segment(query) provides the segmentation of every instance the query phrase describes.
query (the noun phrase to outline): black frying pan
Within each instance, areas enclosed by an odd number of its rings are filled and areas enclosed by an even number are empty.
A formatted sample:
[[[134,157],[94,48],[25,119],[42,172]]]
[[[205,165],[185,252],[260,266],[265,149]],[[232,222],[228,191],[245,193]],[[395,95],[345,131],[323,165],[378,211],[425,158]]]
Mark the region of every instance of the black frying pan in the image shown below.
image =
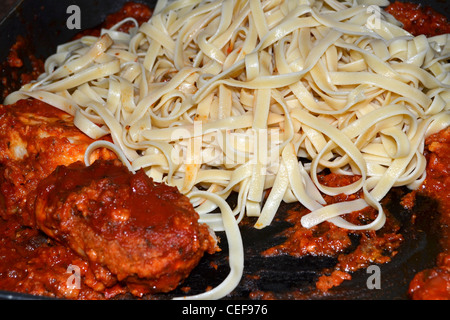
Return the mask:
[[[417,272],[434,266],[438,251],[438,216],[436,203],[424,197],[420,197],[415,208],[418,218],[413,227],[410,221],[411,212],[406,211],[399,204],[400,196],[408,191],[401,189],[394,194],[388,206],[390,210],[402,224],[402,230],[405,240],[398,253],[391,262],[380,266],[381,270],[381,289],[369,289],[367,283],[368,275],[364,269],[354,273],[351,281],[346,281],[326,295],[316,295],[312,289],[323,269],[336,265],[336,259],[331,257],[309,257],[297,258],[286,256],[263,258],[259,253],[284,241],[280,233],[290,225],[280,219],[264,230],[257,230],[249,226],[242,226],[242,233],[246,254],[244,275],[239,286],[227,299],[248,299],[252,291],[270,292],[278,299],[288,299],[291,292],[300,292],[306,299],[407,299],[408,284]],[[118,11],[127,0],[102,1],[98,0],[57,1],[51,0],[20,0],[17,5],[0,23],[0,44],[2,48],[10,48],[14,43],[18,35],[24,36],[30,41],[33,51],[38,58],[45,58],[54,52],[57,45],[71,39],[80,30],[69,30],[66,26],[66,21],[69,15],[66,11],[69,5],[76,4],[81,8],[81,29],[96,27],[109,14]],[[228,274],[228,254],[226,238],[222,235],[221,252],[204,258],[181,287],[191,287],[190,295],[203,292],[207,286],[217,286]],[[47,299],[17,293],[0,291],[0,298],[9,300],[36,299]],[[426,4],[450,16],[450,5],[446,0],[426,1]],[[284,203],[276,217],[283,217],[292,206]],[[178,289],[171,293],[159,297],[164,299],[185,294]],[[8,53],[5,49],[0,52],[0,61],[4,61]],[[139,1],[153,6],[157,2],[151,0]],[[218,267],[212,268],[213,263]]]

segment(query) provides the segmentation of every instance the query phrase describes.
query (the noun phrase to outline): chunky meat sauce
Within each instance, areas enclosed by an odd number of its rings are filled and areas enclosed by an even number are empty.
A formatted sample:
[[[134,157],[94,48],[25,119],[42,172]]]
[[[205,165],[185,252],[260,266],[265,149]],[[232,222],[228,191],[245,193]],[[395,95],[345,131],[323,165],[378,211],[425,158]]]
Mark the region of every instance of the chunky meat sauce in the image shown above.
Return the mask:
[[[400,226],[395,219],[387,212],[387,221],[384,227],[378,231],[351,231],[337,227],[333,223],[325,222],[308,229],[303,227],[300,222],[301,217],[310,212],[304,208],[289,210],[287,220],[292,223],[293,227],[287,229],[283,234],[287,239],[284,243],[266,250],[262,255],[273,256],[284,254],[300,257],[308,255],[319,256],[337,256],[338,263],[331,270],[324,270],[324,275],[320,277],[316,284],[316,288],[322,292],[326,292],[333,287],[337,286],[344,281],[352,278],[351,273],[375,263],[380,264],[389,262],[396,253],[403,240],[403,236],[399,232]],[[319,175],[319,179],[323,185],[333,187],[345,186],[359,179],[359,176],[344,176],[331,173]],[[366,224],[375,219],[377,212],[369,207],[363,210],[350,213],[344,218],[355,224]],[[351,195],[323,196],[328,204],[345,201],[350,201],[361,197],[361,192]],[[357,239],[358,244],[354,249],[354,239]]]
[[[418,4],[396,1],[387,7],[386,11],[393,15],[398,20],[403,24],[403,28],[414,35],[425,35],[429,37],[447,33],[450,33],[450,25],[445,15],[437,12],[429,6],[423,6]]]
[[[74,127],[71,116],[44,103],[34,100],[23,100],[12,106],[0,106],[0,289],[5,290],[72,299],[109,299],[128,292],[139,297],[147,293],[171,291],[186,277],[205,252],[212,253],[220,249],[206,227],[197,223],[198,217],[187,199],[176,190],[165,185],[155,183],[142,172],[132,174],[116,160],[111,152],[101,149],[93,155],[94,164],[89,167],[83,165],[84,150],[92,141]],[[299,257],[308,255],[337,257],[338,265],[324,272],[315,285],[319,292],[326,292],[352,278],[352,272],[374,263],[382,264],[390,261],[396,254],[403,240],[399,224],[388,211],[386,226],[378,231],[351,231],[342,229],[326,222],[310,229],[304,229],[298,221],[308,211],[300,206],[289,211],[286,219],[293,225],[284,232],[287,240],[282,244],[264,251],[262,256],[274,256],[286,254]],[[407,195],[401,203],[407,208],[413,208],[416,194],[424,194],[439,200],[441,212],[442,239],[440,244],[443,248],[435,268],[419,272],[410,284],[409,294],[412,299],[450,299],[450,217],[449,184],[450,128],[426,139],[427,177],[421,189]],[[445,17],[430,8],[408,3],[394,2],[386,10],[404,24],[404,28],[415,35],[422,34],[429,36],[450,32],[450,25]],[[2,97],[33,79],[42,71],[43,63],[25,50],[26,42],[20,37],[2,67]],[[144,5],[129,2],[118,12],[109,16],[98,28],[83,31],[78,36],[99,34],[99,28],[112,26],[126,17],[133,16],[140,24],[150,18],[153,11]],[[331,186],[344,186],[360,178],[323,173],[319,178],[323,184]],[[370,208],[346,215],[346,219],[354,223],[367,223],[375,218],[376,212]],[[326,202],[331,203],[359,198],[361,194],[326,197]],[[31,73],[23,73],[23,55],[33,64]],[[250,298],[274,298],[269,292],[251,292]],[[120,30],[127,31],[133,24],[125,23]]]
[[[130,292],[137,296],[141,296],[146,293],[167,292],[176,288],[180,282],[186,278],[202,257],[204,252],[215,253],[217,243],[206,225],[198,223],[199,216],[193,208],[188,198],[182,195],[176,188],[159,183],[154,183],[142,170],[133,175],[119,160],[111,161],[99,160],[87,168],[81,163],[58,167],[50,176],[40,182],[36,190],[34,205],[34,215],[37,227],[51,238],[70,248],[88,261],[102,266],[112,274],[106,273],[107,277],[97,279],[106,289],[119,282],[126,286]]]
[[[450,300],[450,197],[450,127],[440,132],[430,136],[426,139],[427,161],[427,177],[421,189],[416,191],[438,200],[440,212],[440,222],[441,226],[440,243],[442,251],[437,258],[436,268],[425,270],[418,273],[414,278],[410,284],[409,293],[412,299],[441,299]]]
[[[77,129],[73,123],[73,117],[64,112],[38,100],[19,100],[16,104],[9,106],[0,105],[0,198],[4,206],[0,211],[0,217],[6,219],[12,215],[17,214],[21,215],[24,220],[29,220],[26,215],[27,198],[41,180],[49,175],[60,165],[68,165],[74,162],[83,161],[86,148],[94,141]],[[105,149],[98,149],[93,155],[92,160],[100,158],[107,159],[115,157],[114,154]]]
[[[422,271],[417,274],[410,284],[409,294],[412,299],[439,299],[450,300],[450,294],[450,174],[450,129],[448,128],[429,137],[425,141],[427,156],[427,177],[418,193],[424,194],[438,200],[441,212],[440,216],[441,234],[440,233],[442,251],[437,258],[436,268]],[[403,23],[403,27],[414,35],[418,35],[423,34],[427,36],[434,36],[442,34],[450,33],[450,23],[447,17],[428,6],[423,6],[411,3],[395,2],[388,6],[387,11],[397,19]],[[409,202],[414,201],[414,192],[408,198]]]
[[[44,62],[33,54],[33,50],[29,40],[22,36],[18,36],[14,45],[9,50],[6,60],[0,64],[0,101],[4,100],[8,94],[18,89],[23,85],[28,83],[32,80],[37,78],[40,74],[44,72]],[[26,68],[28,63],[32,67]]]
[[[287,220],[294,225],[282,234],[288,238],[284,243],[263,252],[264,256],[273,256],[287,254],[299,257],[307,255],[320,256],[337,256],[338,262],[331,270],[324,270],[324,275],[320,277],[316,284],[317,290],[325,293],[334,287],[340,285],[343,281],[352,279],[351,273],[374,263],[379,264],[389,262],[395,255],[403,240],[399,225],[393,216],[387,212],[387,223],[380,231],[350,231],[339,228],[330,223],[326,222],[309,229],[302,227],[300,222],[301,216],[308,213],[307,208],[289,210]],[[438,200],[440,204],[441,216],[441,244],[444,251],[438,256],[436,268],[420,272],[411,282],[409,294],[412,299],[450,299],[450,222],[450,128],[427,138],[426,144],[428,161],[427,178],[420,190],[407,195],[401,204],[413,210],[416,193],[421,193]],[[395,2],[388,6],[386,10],[402,23],[405,29],[414,35],[436,36],[441,34],[450,33],[450,24],[445,16],[437,12],[430,7],[404,2]],[[333,174],[324,174],[319,177],[322,184],[330,186],[342,186],[355,181],[358,177],[341,176]],[[362,223],[366,224],[374,219],[376,214],[373,209],[368,208],[363,210],[346,215],[346,219],[355,224]],[[331,203],[360,198],[360,193],[349,195],[340,195],[333,197],[325,197],[327,203]],[[253,292],[255,298],[272,298],[271,293]],[[358,245],[354,249],[351,241],[357,237]],[[292,298],[298,298],[298,294],[292,293]],[[386,197],[385,202],[390,200]]]
[[[109,298],[122,293],[131,293],[138,296],[148,293],[171,291],[189,274],[205,252],[213,253],[217,250],[216,242],[205,225],[198,224],[198,216],[187,198],[183,196],[174,188],[154,183],[143,171],[133,174],[117,160],[114,154],[106,149],[97,149],[91,159],[95,163],[88,167],[84,167],[84,151],[94,141],[73,126],[73,117],[39,100],[19,100],[15,105],[0,106],[0,214],[1,220],[0,289],[36,294],[70,298],[91,299]],[[83,287],[70,289],[71,267],[77,268]]]
[[[215,238],[207,226],[198,222],[199,217],[186,197],[175,188],[153,182],[142,170],[133,174],[117,160],[114,153],[106,149],[98,149],[91,156],[92,166],[84,166],[84,151],[93,141],[74,126],[72,116],[38,100],[19,100],[15,105],[0,105],[0,289],[38,295],[76,299],[107,299],[126,294],[137,296],[173,290],[184,280],[206,252],[213,253],[219,249]],[[33,73],[18,77],[24,62],[18,53],[26,46],[20,37],[18,42],[12,47],[5,67],[14,68],[13,79],[4,78],[3,96],[36,77],[41,65],[37,63]],[[127,16],[133,17],[140,23],[148,20],[153,12],[147,6],[128,2],[120,11],[108,17],[100,27],[110,27]],[[134,25],[128,23],[121,26],[121,30],[125,31]],[[96,35],[98,28],[84,32]]]

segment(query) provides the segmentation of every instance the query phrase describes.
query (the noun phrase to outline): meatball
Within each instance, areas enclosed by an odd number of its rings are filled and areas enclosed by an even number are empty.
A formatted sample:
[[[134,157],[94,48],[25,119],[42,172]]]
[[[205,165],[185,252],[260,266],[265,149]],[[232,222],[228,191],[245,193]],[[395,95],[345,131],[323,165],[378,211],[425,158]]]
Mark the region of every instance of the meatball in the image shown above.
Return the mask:
[[[143,291],[150,293],[172,291],[183,280],[198,263],[205,252],[212,253],[218,250],[216,240],[207,226],[198,222],[199,217],[188,199],[175,188],[162,183],[156,183],[141,170],[133,174],[117,160],[99,160],[87,167],[81,163],[58,167],[54,172],[40,183],[36,190],[35,213],[36,225],[50,237],[62,243],[90,261],[104,266],[114,274],[119,281],[126,282],[128,286],[139,288],[144,287]]]

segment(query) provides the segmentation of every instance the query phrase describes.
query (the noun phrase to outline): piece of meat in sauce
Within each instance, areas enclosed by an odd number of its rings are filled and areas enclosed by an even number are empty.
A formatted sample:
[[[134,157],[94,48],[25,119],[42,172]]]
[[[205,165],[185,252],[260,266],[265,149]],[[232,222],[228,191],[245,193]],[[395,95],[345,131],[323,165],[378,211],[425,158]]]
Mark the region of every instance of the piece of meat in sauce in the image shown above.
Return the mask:
[[[78,161],[83,161],[86,148],[94,141],[79,130],[73,123],[73,117],[65,112],[38,100],[32,99],[25,99],[10,105],[0,105],[0,217],[6,219],[14,214],[22,215],[26,224],[32,223],[26,215],[27,199],[40,181],[51,173],[60,165],[69,165]],[[116,158],[114,153],[106,149],[97,149],[92,155],[91,160]]]
[[[68,167],[61,166],[39,184],[36,194],[35,214],[37,226],[49,236],[66,245],[90,261],[103,265],[135,291],[151,292],[167,292],[173,290],[184,279],[198,263],[205,252],[213,253],[218,250],[216,240],[206,225],[199,223],[197,214],[188,199],[175,188],[161,183],[155,183],[142,170],[133,174],[117,160],[113,161],[97,161],[88,168],[79,162]]]

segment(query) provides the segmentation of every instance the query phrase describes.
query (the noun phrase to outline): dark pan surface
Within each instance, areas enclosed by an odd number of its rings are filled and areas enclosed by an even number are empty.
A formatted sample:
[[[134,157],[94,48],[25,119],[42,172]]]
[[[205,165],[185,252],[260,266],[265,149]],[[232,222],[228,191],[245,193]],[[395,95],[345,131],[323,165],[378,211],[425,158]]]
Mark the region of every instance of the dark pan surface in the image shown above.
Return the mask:
[[[304,299],[406,299],[409,282],[418,271],[434,266],[438,248],[437,206],[432,200],[423,197],[419,198],[414,209],[418,217],[428,215],[427,220],[418,218],[414,227],[410,224],[411,212],[403,209],[399,204],[400,199],[406,190],[396,191],[387,207],[402,224],[402,230],[405,240],[398,253],[391,262],[380,266],[381,272],[381,289],[368,289],[367,284],[368,275],[365,268],[353,274],[351,279],[324,296],[315,294],[312,288],[324,269],[332,267],[336,264],[336,259],[331,257],[310,257],[296,258],[288,256],[265,258],[260,255],[261,252],[283,242],[283,237],[279,234],[290,225],[281,219],[293,205],[283,204],[277,217],[281,218],[270,226],[262,230],[253,229],[250,223],[241,227],[246,253],[244,275],[240,285],[227,299],[248,299],[250,294],[257,291],[270,292],[279,299],[288,299],[291,292],[301,293]],[[66,26],[67,15],[66,10],[73,1],[35,0],[21,0],[0,24],[0,43],[3,48],[10,48],[19,34],[30,40],[37,58],[45,58],[54,52],[57,45],[71,39],[80,30],[69,30]],[[191,287],[189,294],[202,293],[208,286],[215,287],[228,275],[228,252],[225,235],[220,235],[222,252],[204,258],[181,287]],[[75,2],[81,8],[82,29],[92,28],[99,24],[107,15],[120,9],[126,0],[105,1],[95,0],[79,0]],[[427,4],[450,17],[450,5],[446,0],[426,1]],[[16,300],[45,298],[10,292],[0,291],[0,299]],[[160,298],[167,298],[186,294],[178,288],[176,291]],[[0,61],[4,61],[8,52],[4,49],[0,53]],[[153,6],[156,1],[139,1]]]
[[[309,256],[298,258],[287,255],[271,257],[261,257],[260,252],[282,243],[284,238],[279,234],[288,227],[289,223],[283,221],[283,216],[295,206],[291,204],[283,204],[277,214],[278,220],[262,230],[253,229],[252,223],[241,227],[245,251],[245,264],[244,275],[240,285],[231,295],[228,299],[247,299],[252,292],[268,292],[278,299],[328,299],[403,300],[408,298],[407,294],[409,283],[417,272],[434,266],[439,249],[438,245],[439,229],[437,204],[433,200],[419,196],[414,212],[418,217],[413,228],[411,221],[411,212],[402,208],[399,203],[402,196],[408,191],[404,189],[396,189],[390,196],[391,200],[385,207],[401,222],[402,228],[400,232],[404,237],[404,241],[397,254],[389,263],[379,265],[381,277],[381,289],[369,289],[367,283],[369,275],[364,268],[352,274],[352,280],[343,282],[342,286],[332,289],[327,295],[319,294],[314,290],[315,283],[326,268],[331,268],[338,262],[334,257],[319,256],[315,257]],[[209,285],[219,284],[221,280],[225,278],[228,272],[227,247],[222,245],[223,251],[212,256],[206,256],[183,285],[191,288],[191,294],[201,292]],[[210,267],[211,261],[218,265],[217,271]],[[174,291],[174,295],[183,295],[182,291]]]

